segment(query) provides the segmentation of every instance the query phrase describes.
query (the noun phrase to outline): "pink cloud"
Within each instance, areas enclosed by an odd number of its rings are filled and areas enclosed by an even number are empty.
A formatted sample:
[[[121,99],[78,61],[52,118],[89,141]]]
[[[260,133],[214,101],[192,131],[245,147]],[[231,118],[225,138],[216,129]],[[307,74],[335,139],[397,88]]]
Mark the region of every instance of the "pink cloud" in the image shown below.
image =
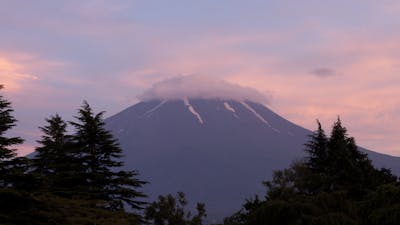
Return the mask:
[[[136,78],[142,79],[141,87],[150,87],[151,82],[180,74],[194,74],[212,76],[238,84],[256,88],[259,92],[272,94],[273,100],[270,107],[288,119],[310,129],[315,129],[315,119],[320,119],[328,130],[338,115],[342,116],[352,135],[356,137],[360,145],[371,149],[396,155],[400,155],[400,147],[394,140],[400,140],[400,127],[393,124],[400,124],[398,113],[400,90],[400,70],[399,59],[400,45],[396,38],[389,38],[381,37],[373,39],[366,36],[338,33],[321,43],[317,43],[312,52],[308,52],[297,63],[296,58],[288,59],[283,54],[260,55],[244,50],[237,50],[237,46],[248,40],[267,46],[276,44],[276,39],[262,40],[262,35],[243,37],[233,37],[225,36],[205,38],[198,42],[176,43],[165,42],[155,49],[168,52],[167,46],[175,50],[173,54],[158,59],[139,76],[132,73],[131,81],[137,83]],[[326,66],[337,72],[323,79],[310,75],[309,71]],[[385,143],[386,137],[390,144]],[[288,37],[283,35],[282,40]]]
[[[0,76],[1,80],[0,81],[7,89],[7,91],[12,92],[20,91],[23,85],[23,82],[28,81],[37,80],[38,78],[37,76],[23,72],[24,70],[23,66],[11,61],[6,58],[0,57]]]
[[[124,22],[108,20],[109,13],[118,13],[124,6],[117,5],[109,10],[105,1],[86,3],[77,9],[75,3],[70,8],[78,18],[79,24],[74,20],[51,20],[41,15],[35,15],[41,22],[41,28],[58,34],[79,36],[101,44],[100,47],[108,49],[108,54],[122,54],[117,52],[122,48],[128,52],[130,43],[136,41],[150,47],[146,51],[144,65],[134,66],[121,74],[114,74],[107,78],[94,77],[95,81],[78,75],[81,68],[66,68],[64,63],[41,60],[28,54],[12,57],[3,54],[8,65],[3,68],[10,68],[12,76],[5,81],[16,90],[32,90],[29,95],[45,98],[50,93],[54,96],[64,96],[73,95],[80,100],[84,94],[72,93],[49,86],[37,83],[46,79],[79,88],[90,87],[96,97],[101,93],[103,101],[117,101],[119,95],[125,95],[132,101],[140,90],[150,88],[152,84],[177,75],[195,74],[216,77],[238,84],[256,88],[260,92],[274,96],[270,107],[287,118],[310,129],[315,129],[315,119],[319,118],[328,128],[337,115],[341,115],[353,134],[361,144],[372,149],[400,155],[400,147],[394,140],[400,140],[400,129],[392,124],[400,124],[400,119],[395,116],[397,112],[400,80],[398,51],[400,52],[399,36],[374,33],[357,30],[352,32],[324,27],[316,21],[295,29],[276,32],[261,30],[254,32],[233,32],[221,27],[209,27],[202,32],[187,32],[171,27],[145,27],[132,21]],[[333,69],[336,73],[323,79],[311,75],[309,72],[319,68]],[[322,36],[317,41],[304,47],[301,37],[311,30],[311,35]],[[52,104],[54,109],[72,107],[61,101],[42,101],[36,104]],[[37,20],[33,19],[29,21],[23,20],[20,25],[31,22],[31,26],[37,26]],[[383,147],[386,137],[391,143]],[[115,86],[125,89],[115,91]],[[19,103],[27,100],[21,97]],[[47,70],[55,70],[51,75]],[[35,75],[39,80],[31,79]],[[258,48],[265,49],[258,53]],[[115,43],[125,43],[120,46]]]

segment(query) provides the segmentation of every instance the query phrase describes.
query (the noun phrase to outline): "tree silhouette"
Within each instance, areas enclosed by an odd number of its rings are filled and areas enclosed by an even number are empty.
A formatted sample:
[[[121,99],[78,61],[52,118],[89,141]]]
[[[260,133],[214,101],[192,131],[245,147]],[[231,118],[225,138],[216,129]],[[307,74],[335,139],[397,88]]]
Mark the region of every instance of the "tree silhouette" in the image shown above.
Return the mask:
[[[14,111],[11,106],[11,102],[5,99],[4,99],[3,95],[0,95],[0,187],[6,187],[12,184],[10,180],[14,172],[20,172],[11,166],[15,163],[19,163],[12,160],[17,156],[16,149],[12,147],[16,145],[21,143],[24,141],[19,137],[7,137],[6,132],[15,126],[17,120],[13,117],[12,112]],[[3,85],[0,85],[0,92],[3,88]]]
[[[117,142],[113,137],[111,133],[104,128],[105,124],[102,117],[104,112],[94,114],[88,103],[86,101],[79,110],[75,118],[79,121],[70,123],[75,127],[76,132],[73,136],[73,140],[76,144],[75,149],[74,156],[82,167],[77,170],[81,171],[84,181],[81,185],[85,191],[85,195],[91,198],[103,200],[104,202],[103,207],[112,210],[124,210],[124,202],[133,209],[141,209],[144,202],[138,199],[146,196],[138,190],[147,182],[142,181],[137,178],[138,174],[136,171],[125,171],[119,169],[123,166],[122,157],[122,150]]]
[[[187,205],[187,201],[183,192],[178,192],[176,198],[170,194],[166,196],[159,196],[158,201],[153,202],[147,207],[145,211],[146,219],[150,224],[159,225],[201,225],[205,216],[206,218],[206,213],[204,204],[198,202],[196,208],[197,214],[192,217],[191,212],[186,211],[185,206]]]

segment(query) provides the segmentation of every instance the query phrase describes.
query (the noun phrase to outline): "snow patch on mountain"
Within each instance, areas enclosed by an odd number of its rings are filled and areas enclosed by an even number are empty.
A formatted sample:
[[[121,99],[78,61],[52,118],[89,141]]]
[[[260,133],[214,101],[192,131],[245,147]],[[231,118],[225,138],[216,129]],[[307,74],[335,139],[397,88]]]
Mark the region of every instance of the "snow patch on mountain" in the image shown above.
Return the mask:
[[[194,108],[190,103],[188,98],[184,98],[184,103],[185,105],[192,114],[196,117],[199,122],[199,123],[204,124],[204,122],[201,116]]]
[[[161,106],[167,102],[168,101],[164,100],[161,102],[153,108],[146,112],[146,114],[145,112],[143,116],[147,116],[149,117],[154,111],[158,110]]]
[[[227,110],[232,112],[235,113],[236,112],[234,108],[229,105],[229,103],[225,102],[224,101],[224,105]]]
[[[224,105],[227,110],[232,112],[234,116],[238,119],[239,119],[239,117],[236,113],[236,110],[231,106],[230,106],[228,102],[224,102]]]
[[[240,85],[230,83],[226,81],[208,76],[191,75],[189,76],[181,76],[169,79],[156,83],[148,90],[138,96],[139,100],[146,101],[157,99],[170,100],[177,100],[185,98],[194,99],[212,99],[235,100],[242,101],[247,100],[255,102],[267,104],[268,100],[265,95],[252,88],[240,86]]]
[[[259,119],[268,126],[275,131],[275,132],[280,133],[280,131],[272,126],[269,122],[262,117],[258,112],[257,114],[257,111],[245,102],[244,101],[240,101],[241,104],[250,111]]]

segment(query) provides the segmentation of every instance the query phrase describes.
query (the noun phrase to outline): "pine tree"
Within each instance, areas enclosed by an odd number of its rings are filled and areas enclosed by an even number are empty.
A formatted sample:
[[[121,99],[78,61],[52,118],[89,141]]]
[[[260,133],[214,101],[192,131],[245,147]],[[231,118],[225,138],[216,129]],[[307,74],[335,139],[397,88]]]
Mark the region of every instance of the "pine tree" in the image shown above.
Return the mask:
[[[267,194],[264,201],[252,201],[249,208],[247,203],[243,209],[224,221],[224,225],[276,224],[361,224],[365,225],[380,224],[399,224],[400,218],[399,210],[400,206],[400,190],[396,175],[392,175],[389,169],[375,169],[366,154],[359,151],[355,142],[354,138],[348,136],[346,128],[342,126],[340,118],[334,123],[330,138],[326,137],[319,123],[318,128],[310,137],[310,141],[306,145],[306,151],[309,155],[302,161],[293,163],[289,168],[274,172],[272,180],[263,183],[267,188]]]
[[[122,156],[122,150],[117,142],[113,137],[111,133],[104,128],[105,124],[102,118],[104,112],[94,114],[88,103],[84,102],[83,106],[79,110],[75,118],[79,121],[70,123],[75,127],[76,132],[73,138],[76,145],[76,152],[74,157],[80,161],[81,168],[77,170],[82,171],[81,176],[86,180],[82,185],[90,198],[102,200],[104,202],[103,207],[112,210],[124,210],[124,202],[134,209],[141,209],[144,203],[138,199],[146,196],[137,189],[147,182],[142,181],[137,178],[138,174],[136,171],[127,171],[119,170],[124,164],[120,160]]]
[[[322,181],[322,186],[325,186],[324,191],[345,191],[350,199],[359,200],[379,186],[385,184],[390,184],[397,181],[397,177],[392,174],[390,169],[380,168],[382,169],[377,169],[373,166],[372,162],[368,157],[366,153],[360,151],[353,137],[349,137],[346,129],[342,124],[342,123],[339,117],[333,125],[331,133],[327,143],[326,159],[322,165],[324,169],[323,173],[320,173],[319,177]],[[319,178],[314,178],[315,180]]]
[[[50,189],[54,191],[58,191],[65,189],[72,188],[75,182],[71,179],[71,175],[75,174],[77,166],[74,164],[74,160],[71,156],[71,152],[73,145],[71,141],[71,137],[67,134],[67,123],[57,114],[46,119],[47,125],[39,129],[44,133],[38,142],[41,146],[36,148],[36,154],[33,160],[33,173],[38,175],[42,182],[43,188]]]
[[[328,139],[323,129],[322,128],[321,123],[317,120],[318,127],[316,131],[314,131],[312,135],[309,136],[310,139],[308,143],[305,144],[306,148],[305,150],[308,154],[308,159],[306,163],[309,168],[314,172],[318,173],[322,173],[324,171],[325,165],[327,158],[328,149],[327,148]]]
[[[15,126],[17,121],[12,115],[13,110],[11,107],[11,103],[5,99],[0,94],[0,187],[5,187],[10,185],[8,179],[10,175],[12,167],[12,161],[16,156],[16,150],[12,146],[23,143],[23,140],[19,137],[7,137],[6,134],[7,131]],[[4,87],[0,84],[0,90]]]
[[[36,149],[36,154],[34,158],[34,163],[35,171],[41,175],[48,176],[57,173],[57,168],[58,158],[66,154],[64,148],[66,141],[66,131],[67,125],[58,114],[47,119],[46,118],[47,125],[43,127],[38,128],[43,132],[42,139],[37,142],[42,145]]]
[[[321,124],[317,119],[318,129],[309,136],[310,140],[305,144],[305,150],[308,155],[305,160],[303,167],[296,167],[299,168],[303,168],[300,170],[293,167],[296,174],[297,180],[302,182],[297,182],[298,188],[305,192],[310,193],[318,193],[325,190],[329,189],[329,184],[327,184],[328,175],[327,174],[327,169],[326,165],[328,160],[328,138],[322,128]]]
[[[355,188],[354,192],[357,192],[365,187],[361,187],[367,184],[368,177],[375,169],[365,153],[360,152],[355,142],[354,138],[348,136],[346,127],[343,127],[339,117],[335,123],[334,123],[328,145],[328,159],[326,165],[327,169],[327,173],[330,178],[330,182],[331,190],[338,190],[344,188],[351,191]]]

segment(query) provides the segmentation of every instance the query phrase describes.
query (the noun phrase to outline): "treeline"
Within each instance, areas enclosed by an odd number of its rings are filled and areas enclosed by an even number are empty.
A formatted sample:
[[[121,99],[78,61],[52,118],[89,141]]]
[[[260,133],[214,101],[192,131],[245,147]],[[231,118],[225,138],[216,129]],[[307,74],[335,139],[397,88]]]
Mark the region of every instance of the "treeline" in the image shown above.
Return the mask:
[[[6,132],[15,126],[17,121],[12,114],[13,110],[10,103],[0,94],[0,224],[66,224],[71,225],[90,224],[182,224],[201,225],[205,214],[204,204],[198,204],[196,215],[192,215],[183,208],[187,204],[184,194],[180,193],[175,197],[171,195],[160,196],[158,201],[148,204],[145,200],[146,195],[139,190],[148,182],[138,179],[138,171],[127,171],[122,169],[122,150],[110,132],[106,130],[102,112],[95,114],[86,101],[79,109],[74,121],[66,122],[57,114],[46,119],[46,124],[40,128],[42,135],[32,157],[17,157],[17,151],[15,147],[24,141],[19,137],[7,137]],[[68,131],[68,125],[74,129],[71,135]]]
[[[295,161],[289,168],[274,172],[272,180],[263,182],[267,189],[267,195],[262,199],[256,197],[247,201],[239,212],[224,220],[224,225],[342,225],[400,225],[400,185],[397,177],[392,174],[389,169],[376,169],[366,155],[358,150],[354,139],[348,135],[339,118],[334,124],[329,138],[325,133],[318,121],[318,128],[310,137],[305,150],[308,156],[300,161]]]
[[[10,103],[0,95],[0,224],[88,224],[144,224],[167,225],[202,225],[206,216],[205,204],[197,203],[196,215],[185,209],[187,202],[184,194],[180,192],[175,195],[160,196],[156,202],[146,203],[146,195],[140,190],[147,182],[139,179],[137,171],[123,171],[122,150],[110,132],[106,130],[102,112],[95,114],[86,101],[79,109],[74,121],[66,122],[57,114],[46,119],[44,126],[40,127],[42,135],[33,156],[29,158],[17,156],[15,147],[24,141],[19,137],[8,137],[5,133],[15,126],[17,121],[12,115],[13,110]],[[397,177],[387,169],[376,169],[366,155],[358,150],[354,138],[348,136],[346,129],[338,118],[328,138],[318,121],[318,130],[310,136],[310,140],[305,146],[307,157],[299,161],[295,161],[289,168],[274,172],[271,180],[264,182],[267,195],[247,200],[240,211],[224,219],[223,225],[360,225],[400,225],[400,185]],[[70,126],[74,132],[68,132]]]

